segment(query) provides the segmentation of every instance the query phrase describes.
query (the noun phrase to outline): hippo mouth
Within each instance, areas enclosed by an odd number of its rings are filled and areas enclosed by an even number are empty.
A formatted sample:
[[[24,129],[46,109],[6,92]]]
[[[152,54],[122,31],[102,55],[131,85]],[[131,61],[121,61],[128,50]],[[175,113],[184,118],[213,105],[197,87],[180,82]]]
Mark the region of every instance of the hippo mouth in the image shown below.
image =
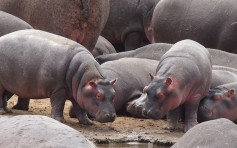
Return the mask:
[[[96,114],[96,121],[103,123],[109,122],[113,122],[114,121],[116,117],[116,113],[102,113],[100,112]]]
[[[210,120],[214,119],[213,118],[214,113],[213,110],[208,109],[207,107],[203,105],[204,106],[199,106],[198,113],[197,114],[198,122],[202,122]]]
[[[162,119],[165,115],[160,112],[156,111],[154,111],[150,109],[149,110],[143,109],[142,112],[142,116],[146,117],[147,118],[156,119],[154,120]]]

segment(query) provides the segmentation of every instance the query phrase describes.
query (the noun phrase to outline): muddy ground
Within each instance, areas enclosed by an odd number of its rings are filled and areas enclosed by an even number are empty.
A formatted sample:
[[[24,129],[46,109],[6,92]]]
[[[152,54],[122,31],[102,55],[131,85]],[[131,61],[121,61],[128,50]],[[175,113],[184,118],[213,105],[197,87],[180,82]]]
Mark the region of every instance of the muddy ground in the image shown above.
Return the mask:
[[[135,141],[142,142],[149,142],[153,143],[157,145],[165,145],[170,146],[176,142],[183,134],[182,129],[182,123],[179,130],[174,132],[172,131],[163,130],[162,128],[166,123],[166,121],[162,120],[143,119],[139,119],[130,117],[117,117],[113,123],[101,123],[94,121],[94,125],[88,126],[78,124],[78,120],[69,117],[68,113],[71,105],[70,101],[67,101],[65,107],[64,112],[64,116],[66,120],[66,124],[82,133],[86,137],[96,143],[119,143]],[[6,115],[10,115],[12,116],[26,114],[33,114],[50,116],[51,107],[49,99],[34,100],[32,99],[30,103],[29,111],[13,110],[13,114],[4,114]],[[16,102],[18,97],[14,96],[8,101],[8,107],[12,107]]]

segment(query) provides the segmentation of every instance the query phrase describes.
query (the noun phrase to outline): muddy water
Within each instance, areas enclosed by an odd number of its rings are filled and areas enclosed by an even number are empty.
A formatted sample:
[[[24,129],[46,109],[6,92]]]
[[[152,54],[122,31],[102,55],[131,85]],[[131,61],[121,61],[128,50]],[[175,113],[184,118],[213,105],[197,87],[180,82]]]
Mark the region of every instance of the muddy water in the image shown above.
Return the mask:
[[[134,142],[131,142],[127,143],[118,143],[102,144],[97,144],[97,147],[100,148],[169,148],[169,146],[158,146],[151,143],[142,143]]]

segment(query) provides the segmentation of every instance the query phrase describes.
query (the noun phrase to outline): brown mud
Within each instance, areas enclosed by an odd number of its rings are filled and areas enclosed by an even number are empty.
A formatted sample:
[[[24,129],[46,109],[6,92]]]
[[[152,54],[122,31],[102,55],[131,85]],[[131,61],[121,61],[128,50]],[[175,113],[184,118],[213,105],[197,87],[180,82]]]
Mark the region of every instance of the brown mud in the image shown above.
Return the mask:
[[[161,128],[166,124],[165,120],[141,119],[130,117],[117,117],[113,123],[101,123],[94,121],[94,125],[88,126],[78,124],[78,120],[74,118],[70,118],[68,113],[71,105],[70,101],[66,101],[64,111],[64,115],[67,125],[79,131],[86,137],[92,141],[98,144],[105,143],[114,143],[137,142],[147,142],[152,143],[155,145],[170,146],[174,144],[183,134],[182,129],[183,124],[180,125],[179,130],[175,131],[168,131]],[[13,113],[9,114],[3,114],[6,115],[14,116],[17,115],[30,114],[43,115],[50,116],[51,107],[49,99],[31,99],[30,104],[29,111],[13,110],[12,109]],[[8,107],[11,108],[16,104],[17,98],[18,97],[14,96],[8,101]]]

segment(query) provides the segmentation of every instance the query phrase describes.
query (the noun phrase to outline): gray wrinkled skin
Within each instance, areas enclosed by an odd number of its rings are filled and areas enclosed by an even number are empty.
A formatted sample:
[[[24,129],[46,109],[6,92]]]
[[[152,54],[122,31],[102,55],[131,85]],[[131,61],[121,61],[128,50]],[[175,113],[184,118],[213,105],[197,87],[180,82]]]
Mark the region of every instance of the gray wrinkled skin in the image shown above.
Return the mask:
[[[113,44],[118,43],[123,43],[126,51],[131,50],[133,50],[139,47],[141,47],[143,41],[144,42],[148,43],[151,38],[151,31],[150,26],[154,8],[155,6],[159,1],[160,0],[110,0],[110,12],[109,17],[104,29],[101,34],[104,37],[108,40]]]
[[[148,45],[145,46],[132,51],[123,52],[106,55],[99,56],[95,59],[101,64],[107,61],[111,61],[125,57],[147,58],[148,59],[160,60],[161,56],[169,50],[172,46],[172,44],[160,43],[156,43]],[[237,69],[237,55],[235,54],[223,51],[220,50],[207,48],[212,58],[212,61],[213,65],[225,66],[228,67]]]
[[[171,43],[173,44],[179,41],[186,39],[190,39],[196,41],[201,44],[207,48],[213,48],[223,50],[234,53],[237,53],[237,41],[236,37],[237,31],[237,22],[236,24],[237,17],[236,13],[237,9],[237,0],[217,0],[209,1],[201,0],[161,0],[156,6],[153,14],[152,23],[152,28],[153,38],[154,42],[159,43]]]
[[[17,115],[19,116],[12,117],[0,116],[0,147],[9,148],[19,147],[30,148],[34,147],[41,148],[97,148],[92,142],[87,139],[79,132],[74,129],[55,120],[51,118],[45,116],[37,115]]]
[[[73,40],[81,44],[85,47],[90,51],[92,51],[96,43],[99,36],[105,25],[109,15],[109,0],[67,0],[69,1],[61,0],[0,0],[0,10],[7,12],[22,19],[31,25],[36,29],[38,29],[53,33]]]
[[[31,26],[27,23],[19,18],[16,17],[8,13],[1,11],[0,12],[0,36],[2,36],[9,33],[19,30],[29,29],[33,29],[32,26]]]
[[[106,79],[102,73],[100,66],[95,60],[89,51],[79,44],[66,38],[42,31],[36,30],[22,30],[2,36],[0,39],[0,62],[3,63],[0,67],[0,96],[4,110],[9,112],[6,106],[6,98],[11,94],[15,94],[22,98],[30,98],[35,99],[50,98],[52,109],[51,116],[59,121],[64,122],[63,113],[64,106],[66,99],[71,100],[74,106],[77,117],[80,123],[85,124],[93,124],[87,117],[87,113],[96,118],[97,121],[102,122],[110,122],[114,121],[116,114],[112,103],[115,93],[111,82]],[[98,100],[98,94],[100,98]]]
[[[219,119],[205,122],[199,124],[191,129],[180,138],[175,145],[174,145],[170,148],[236,148],[237,142],[237,125],[230,121],[230,120],[222,118],[223,119]]]

